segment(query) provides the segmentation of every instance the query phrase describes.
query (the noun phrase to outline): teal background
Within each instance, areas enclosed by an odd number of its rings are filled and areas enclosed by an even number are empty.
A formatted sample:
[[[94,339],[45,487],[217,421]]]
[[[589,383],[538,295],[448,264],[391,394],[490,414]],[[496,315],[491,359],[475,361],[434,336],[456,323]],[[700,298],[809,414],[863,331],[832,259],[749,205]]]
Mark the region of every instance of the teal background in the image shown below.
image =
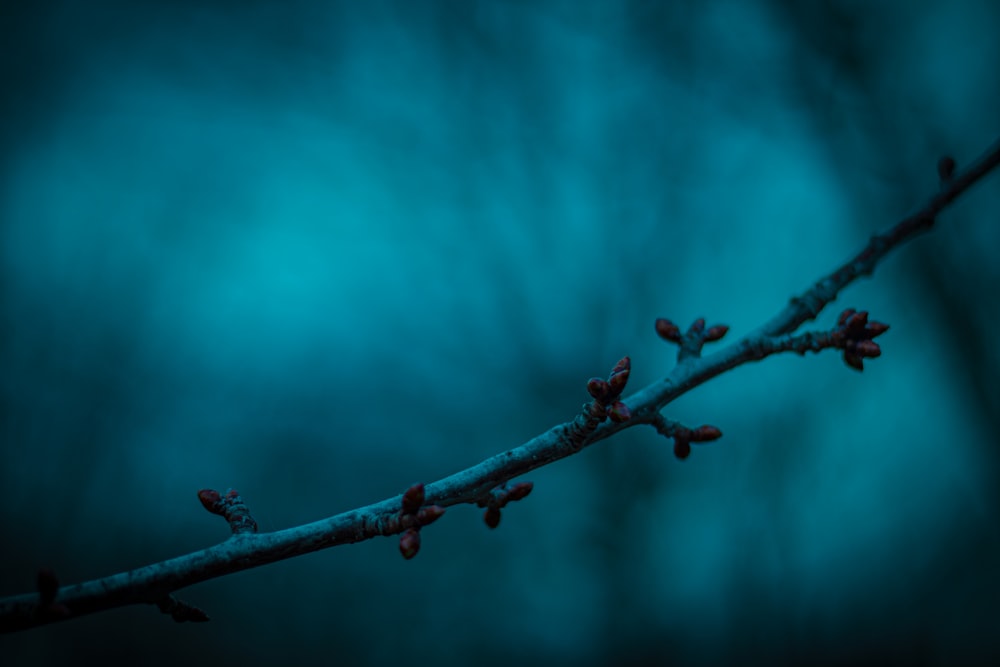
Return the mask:
[[[197,489],[237,487],[264,531],[293,526],[397,494],[415,481],[439,479],[571,418],[586,399],[585,382],[629,354],[635,390],[669,373],[675,352],[652,332],[655,317],[730,324],[732,337],[744,335],[936,191],[936,159],[947,152],[965,165],[1000,136],[1000,6],[990,2],[315,2],[6,3],[0,13],[0,370],[0,595],[29,592],[38,566],[48,565],[70,584],[202,549],[227,537],[226,525],[199,507]],[[424,533],[420,555],[404,563],[392,538],[343,547],[197,585],[178,596],[209,611],[211,623],[176,625],[150,608],[125,608],[0,639],[4,665],[109,664],[567,665],[854,664],[996,664],[1000,659],[997,345],[1000,227],[1000,174],[993,174],[944,214],[935,232],[912,242],[841,296],[815,325],[829,328],[843,307],[866,309],[893,328],[881,339],[884,354],[858,375],[833,354],[773,358],[729,372],[670,405],[665,414],[689,425],[716,424],[726,435],[681,464],[652,429],[634,429],[530,475],[536,490],[489,532],[475,508],[457,507]]]

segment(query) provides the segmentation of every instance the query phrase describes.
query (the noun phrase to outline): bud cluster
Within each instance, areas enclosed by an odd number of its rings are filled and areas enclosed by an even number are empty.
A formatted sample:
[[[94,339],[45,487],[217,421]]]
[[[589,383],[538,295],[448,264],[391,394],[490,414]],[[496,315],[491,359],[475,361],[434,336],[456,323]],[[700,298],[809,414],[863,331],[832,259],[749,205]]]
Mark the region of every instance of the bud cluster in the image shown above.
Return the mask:
[[[665,318],[658,318],[655,322],[655,330],[662,339],[680,346],[679,358],[699,356],[704,343],[717,341],[724,337],[730,328],[726,325],[718,324],[706,328],[705,318],[697,318],[683,335],[678,325]]]
[[[889,325],[875,321],[869,321],[867,311],[856,311],[853,307],[845,310],[839,315],[837,327],[832,331],[830,335],[835,347],[842,350],[845,363],[849,366],[859,371],[863,371],[863,358],[878,358],[881,354],[881,348],[873,339],[889,330]]]
[[[674,453],[677,458],[683,460],[691,454],[691,443],[705,443],[719,439],[723,434],[718,427],[711,425],[703,425],[693,429],[671,420],[666,419],[663,415],[657,414],[650,423],[663,436],[674,440]]]
[[[399,546],[400,552],[404,559],[410,560],[418,553],[421,543],[420,528],[434,522],[444,514],[445,509],[437,505],[424,505],[425,499],[425,489],[423,483],[417,483],[408,488],[402,498],[402,504],[398,519],[398,527],[405,528],[400,538]]]
[[[674,428],[673,434],[674,444],[674,453],[677,458],[682,460],[687,458],[691,452],[691,442],[700,443],[712,441],[721,437],[722,433],[720,429],[711,425],[703,425],[694,429],[689,429],[679,425]]]
[[[503,484],[490,491],[486,498],[479,501],[478,506],[486,508],[484,515],[484,521],[492,530],[499,525],[501,517],[501,509],[510,502],[520,501],[532,492],[533,482],[520,482],[512,485]]]
[[[589,380],[587,386],[588,392],[594,400],[594,408],[599,406],[602,410],[590,409],[591,413],[603,413],[616,423],[623,423],[631,419],[631,413],[627,405],[620,400],[621,394],[625,388],[630,374],[630,359],[627,355],[617,363],[606,380],[596,377]]]

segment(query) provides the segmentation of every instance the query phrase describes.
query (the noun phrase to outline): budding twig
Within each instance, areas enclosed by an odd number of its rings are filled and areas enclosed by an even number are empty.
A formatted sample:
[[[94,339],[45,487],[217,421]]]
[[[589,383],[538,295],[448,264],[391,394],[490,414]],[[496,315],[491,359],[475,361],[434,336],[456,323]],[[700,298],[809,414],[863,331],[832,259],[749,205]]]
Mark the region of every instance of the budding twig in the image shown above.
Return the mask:
[[[815,316],[858,276],[870,274],[880,259],[899,244],[931,228],[939,212],[1000,163],[999,141],[984,156],[962,171],[945,162],[938,166],[941,188],[925,207],[882,234],[874,236],[860,253],[797,297],[759,330],[707,356],[702,355],[703,344],[721,339],[728,330],[723,324],[709,327],[699,318],[684,334],[668,320],[657,320],[656,329],[661,338],[679,345],[678,363],[668,375],[629,396],[622,398],[632,364],[627,356],[617,363],[607,379],[592,379],[586,386],[592,400],[572,422],[560,424],[520,445],[430,484],[411,486],[405,493],[308,524],[270,533],[261,533],[238,493],[231,490],[224,495],[208,488],[198,493],[206,510],[225,517],[233,533],[226,541],[200,551],[102,579],[61,587],[51,572],[39,574],[37,592],[0,599],[0,632],[10,632],[130,604],[152,603],[179,620],[208,620],[203,611],[174,599],[170,593],[206,580],[334,546],[401,533],[399,548],[404,557],[412,558],[420,549],[420,529],[440,517],[447,506],[470,502],[486,508],[485,522],[493,527],[499,523],[499,508],[530,493],[530,482],[506,486],[509,481],[638,424],[652,424],[659,433],[674,440],[675,454],[682,459],[690,453],[690,443],[706,442],[721,437],[721,430],[709,424],[692,429],[668,420],[659,412],[679,395],[736,366],[787,351],[800,352],[839,349],[848,365],[862,371],[863,360],[878,357],[882,350],[873,339],[886,331],[887,325],[868,320],[867,312],[844,311],[834,330],[793,335],[800,325]]]
[[[505,484],[497,487],[489,492],[486,496],[477,502],[479,507],[485,507],[484,521],[490,529],[495,529],[499,525],[501,517],[500,510],[510,502],[518,501],[528,496],[533,489],[533,482],[521,482],[509,486]]]
[[[655,330],[662,339],[680,345],[677,359],[678,363],[692,357],[696,358],[700,356],[704,343],[719,341],[730,330],[727,325],[720,324],[714,325],[706,329],[704,318],[696,319],[685,334],[681,334],[679,327],[668,319],[658,318],[655,322]]]

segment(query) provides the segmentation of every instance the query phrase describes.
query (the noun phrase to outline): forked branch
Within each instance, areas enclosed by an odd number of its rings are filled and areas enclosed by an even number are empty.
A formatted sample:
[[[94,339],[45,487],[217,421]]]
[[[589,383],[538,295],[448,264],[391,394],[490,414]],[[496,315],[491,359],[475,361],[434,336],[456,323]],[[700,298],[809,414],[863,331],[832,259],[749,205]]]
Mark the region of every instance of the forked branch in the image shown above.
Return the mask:
[[[400,534],[399,551],[408,560],[419,552],[422,529],[442,516],[447,506],[466,503],[485,507],[484,520],[490,528],[498,527],[503,507],[530,494],[531,482],[510,483],[514,478],[565,457],[634,425],[646,424],[674,442],[674,452],[681,460],[691,453],[691,444],[715,441],[723,434],[712,424],[690,428],[663,416],[660,411],[677,397],[729,369],[782,352],[817,352],[830,348],[840,350],[847,365],[861,372],[864,360],[880,356],[881,349],[875,341],[889,326],[869,319],[867,311],[844,310],[833,330],[793,334],[807,321],[815,318],[844,288],[860,276],[870,274],[881,259],[900,244],[932,228],[939,213],[1000,163],[1000,141],[967,168],[956,173],[954,159],[944,158],[938,163],[941,190],[921,209],[870,241],[857,255],[790,301],[789,305],[759,329],[707,356],[701,355],[705,344],[720,341],[729,330],[725,325],[706,326],[704,319],[697,319],[686,331],[662,317],[654,324],[657,335],[678,347],[677,364],[665,378],[623,398],[631,368],[629,357],[621,359],[606,379],[592,378],[586,385],[591,400],[573,421],[558,425],[522,444],[430,484],[415,484],[400,495],[308,524],[269,533],[261,533],[238,492],[204,489],[197,494],[206,510],[228,521],[233,535],[220,544],[162,562],[96,580],[60,587],[55,573],[47,569],[39,570],[36,592],[0,599],[0,632],[12,632],[130,604],[151,603],[178,621],[208,621],[206,612],[176,599],[173,592],[209,579],[339,545]]]

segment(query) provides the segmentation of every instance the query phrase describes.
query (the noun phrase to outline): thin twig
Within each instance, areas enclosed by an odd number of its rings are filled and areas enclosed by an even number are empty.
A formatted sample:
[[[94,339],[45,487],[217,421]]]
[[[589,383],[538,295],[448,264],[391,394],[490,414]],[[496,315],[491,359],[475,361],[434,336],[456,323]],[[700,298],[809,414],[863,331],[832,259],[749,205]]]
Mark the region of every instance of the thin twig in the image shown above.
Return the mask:
[[[0,599],[0,632],[11,632],[131,604],[152,603],[178,621],[207,621],[206,613],[173,597],[173,592],[203,581],[334,546],[402,533],[400,551],[409,559],[419,550],[420,529],[441,516],[444,507],[466,503],[487,507],[486,522],[495,528],[502,505],[524,497],[531,490],[530,483],[507,485],[510,480],[574,453],[633,425],[652,425],[662,436],[675,438],[675,451],[682,459],[690,450],[687,443],[712,441],[722,434],[714,425],[691,429],[665,419],[659,412],[674,399],[712,378],[739,365],[778,353],[840,349],[849,365],[860,370],[862,359],[875,357],[881,352],[872,339],[888,327],[867,320],[867,313],[844,312],[835,330],[792,335],[803,323],[815,317],[841,290],[861,275],[867,275],[890,250],[932,227],[938,214],[1000,162],[1000,140],[979,159],[960,173],[953,174],[953,161],[941,163],[942,188],[926,206],[882,234],[874,236],[861,252],[802,294],[760,329],[706,357],[701,355],[702,345],[725,336],[725,325],[706,328],[700,319],[684,334],[668,320],[657,321],[657,333],[680,346],[677,365],[668,376],[627,397],[621,398],[629,370],[628,357],[617,365],[607,380],[593,379],[587,387],[594,399],[573,422],[560,424],[522,444],[433,483],[411,487],[406,493],[308,524],[269,533],[256,533],[256,525],[238,494],[204,490],[198,494],[207,509],[228,519],[235,534],[215,546],[131,571],[60,588],[53,572],[40,571],[38,592]]]

